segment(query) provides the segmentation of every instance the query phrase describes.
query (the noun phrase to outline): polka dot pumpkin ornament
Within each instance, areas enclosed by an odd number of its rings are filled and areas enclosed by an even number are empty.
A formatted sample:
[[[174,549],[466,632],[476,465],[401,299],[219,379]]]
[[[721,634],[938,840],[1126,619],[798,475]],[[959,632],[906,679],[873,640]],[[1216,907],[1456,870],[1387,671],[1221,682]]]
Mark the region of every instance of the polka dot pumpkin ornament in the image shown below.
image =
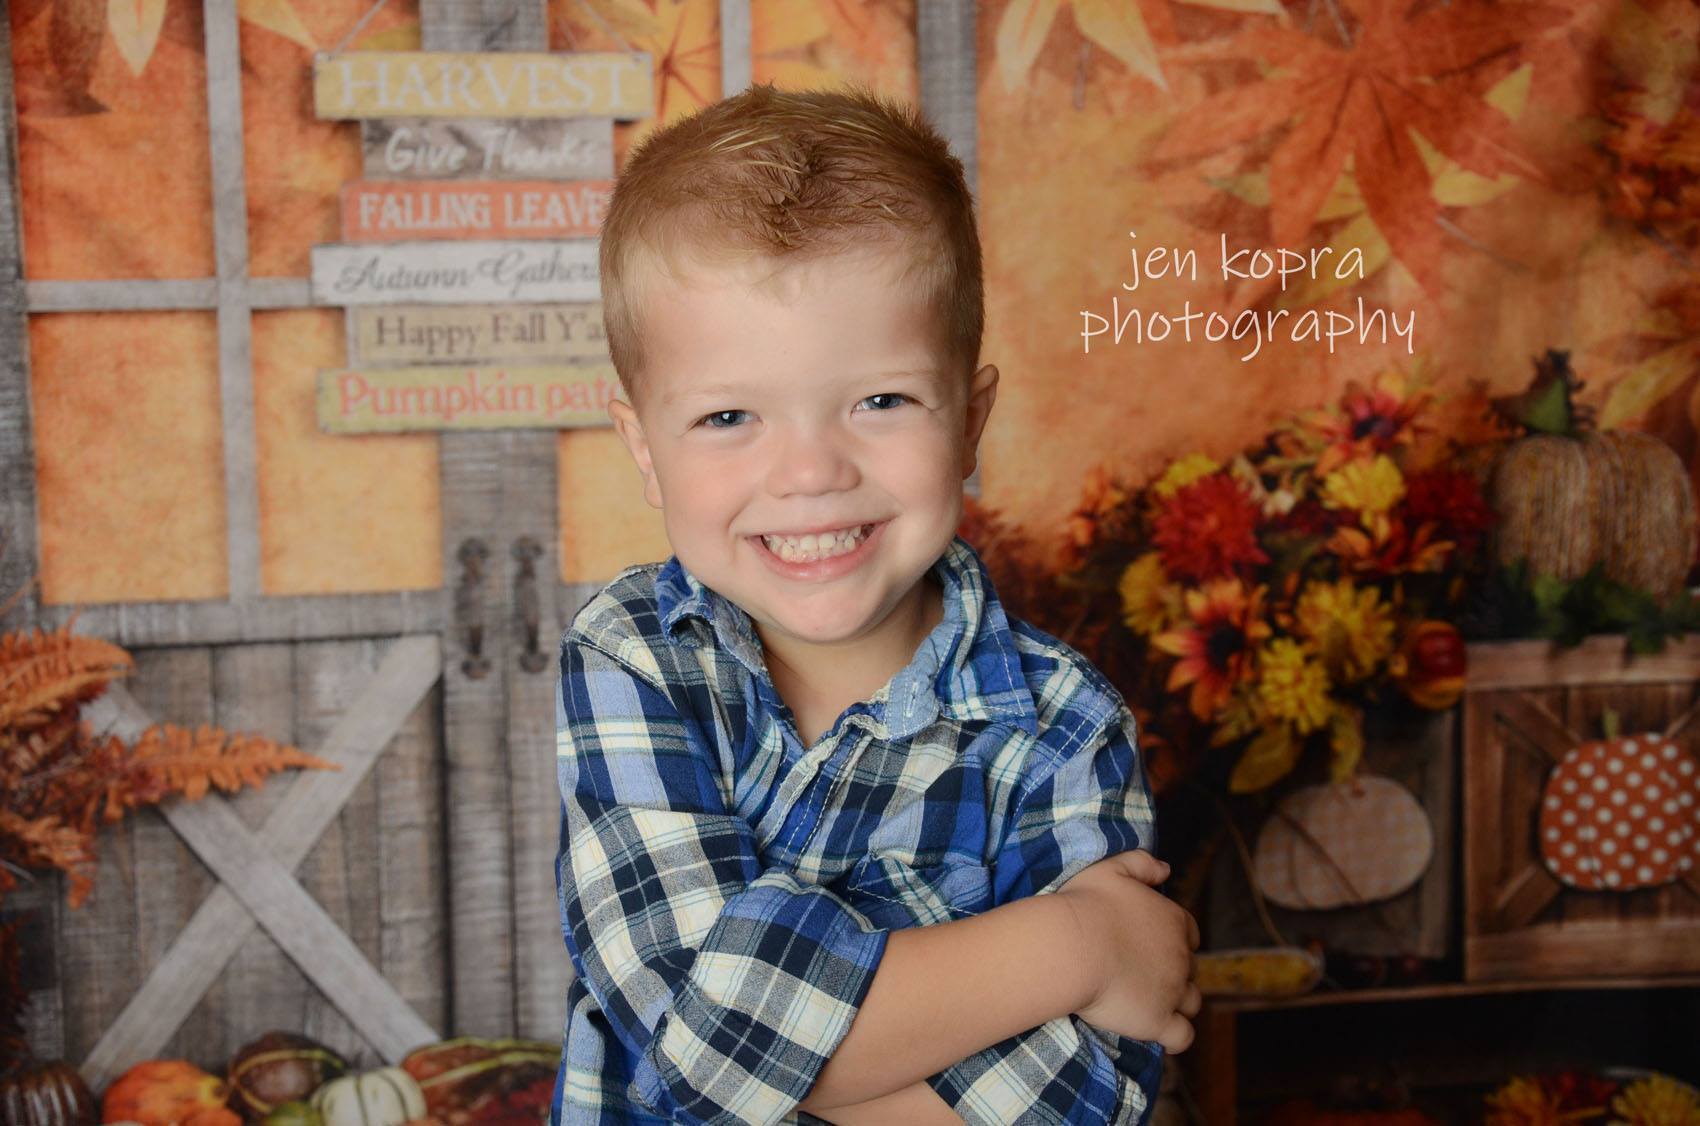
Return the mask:
[[[1625,891],[1667,884],[1691,868],[1700,852],[1700,765],[1669,738],[1655,733],[1644,733],[1585,743],[1570,750],[1549,773],[1542,796],[1537,830],[1541,855],[1548,869],[1564,884],[1578,889]]]

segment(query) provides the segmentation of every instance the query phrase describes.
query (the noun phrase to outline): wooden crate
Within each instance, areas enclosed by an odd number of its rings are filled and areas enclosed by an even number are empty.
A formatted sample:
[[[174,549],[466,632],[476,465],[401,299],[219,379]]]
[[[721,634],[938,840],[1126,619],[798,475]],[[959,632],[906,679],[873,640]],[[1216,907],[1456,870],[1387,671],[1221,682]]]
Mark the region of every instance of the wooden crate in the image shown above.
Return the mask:
[[[1305,911],[1267,903],[1269,917],[1287,943],[1302,944],[1313,937],[1323,940],[1332,952],[1379,956],[1411,955],[1438,960],[1454,953],[1456,938],[1457,778],[1456,709],[1418,714],[1371,711],[1365,715],[1364,772],[1393,779],[1413,793],[1428,814],[1434,835],[1434,855],[1418,882],[1399,896],[1361,906]],[[1211,868],[1206,914],[1208,946],[1216,949],[1266,945],[1272,941],[1256,909],[1245,867],[1235,847],[1219,848]],[[1242,825],[1248,847],[1255,847],[1259,824]]]
[[[1700,971],[1700,865],[1664,886],[1627,892],[1578,890],[1558,881],[1542,862],[1535,833],[1544,780],[1557,761],[1573,746],[1602,737],[1601,718],[1607,707],[1619,713],[1621,734],[1665,730],[1692,714],[1700,694],[1700,637],[1668,643],[1663,653],[1629,656],[1620,636],[1599,636],[1569,650],[1541,641],[1471,644],[1464,706],[1464,971],[1470,981],[1691,973]],[[1691,719],[1674,734],[1676,743],[1692,755],[1700,748],[1700,719]]]

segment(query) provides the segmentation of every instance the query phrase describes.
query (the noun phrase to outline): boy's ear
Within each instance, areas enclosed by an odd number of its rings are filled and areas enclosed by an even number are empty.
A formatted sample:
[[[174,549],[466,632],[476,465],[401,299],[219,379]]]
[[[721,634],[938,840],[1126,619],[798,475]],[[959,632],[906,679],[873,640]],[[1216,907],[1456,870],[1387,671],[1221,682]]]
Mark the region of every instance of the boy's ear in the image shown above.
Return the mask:
[[[964,461],[962,475],[964,480],[971,476],[977,464],[977,448],[996,396],[999,373],[995,365],[987,365],[975,372],[969,389],[965,423]]]
[[[644,481],[644,494],[646,502],[653,508],[662,509],[664,505],[647,440],[641,422],[632,406],[617,398],[609,401],[608,413],[618,434],[637,466]]]

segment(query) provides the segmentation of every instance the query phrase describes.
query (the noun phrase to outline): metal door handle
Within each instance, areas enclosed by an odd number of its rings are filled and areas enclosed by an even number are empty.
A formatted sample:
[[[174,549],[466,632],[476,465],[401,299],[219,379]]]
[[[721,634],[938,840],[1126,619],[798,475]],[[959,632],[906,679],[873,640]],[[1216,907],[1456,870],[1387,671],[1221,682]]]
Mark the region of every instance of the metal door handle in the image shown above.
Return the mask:
[[[547,668],[548,661],[540,649],[540,604],[535,561],[545,553],[542,546],[534,537],[522,536],[512,544],[511,553],[519,566],[514,585],[525,645],[519,659],[521,670],[534,673]]]
[[[489,557],[489,549],[481,539],[474,537],[463,541],[456,554],[463,568],[454,593],[455,622],[464,633],[466,654],[461,666],[463,673],[470,679],[481,679],[490,671],[490,662],[482,654],[484,622],[484,561]]]

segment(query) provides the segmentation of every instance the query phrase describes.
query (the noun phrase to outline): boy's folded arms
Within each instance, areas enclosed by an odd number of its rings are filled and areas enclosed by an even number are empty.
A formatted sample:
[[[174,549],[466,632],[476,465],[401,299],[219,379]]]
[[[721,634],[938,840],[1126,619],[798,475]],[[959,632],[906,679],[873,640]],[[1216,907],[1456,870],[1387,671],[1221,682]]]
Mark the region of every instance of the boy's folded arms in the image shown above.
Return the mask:
[[[1155,1041],[1171,1052],[1188,1048],[1201,998],[1190,977],[1199,932],[1190,914],[1151,888],[1167,875],[1166,866],[1141,849],[1109,856],[1076,874],[1056,892],[1012,901],[980,915],[926,927],[894,931],[855,1020],[799,1108],[832,1120],[831,1110],[892,1093],[1013,1035],[1075,1015],[1099,1028],[1137,1040]]]

